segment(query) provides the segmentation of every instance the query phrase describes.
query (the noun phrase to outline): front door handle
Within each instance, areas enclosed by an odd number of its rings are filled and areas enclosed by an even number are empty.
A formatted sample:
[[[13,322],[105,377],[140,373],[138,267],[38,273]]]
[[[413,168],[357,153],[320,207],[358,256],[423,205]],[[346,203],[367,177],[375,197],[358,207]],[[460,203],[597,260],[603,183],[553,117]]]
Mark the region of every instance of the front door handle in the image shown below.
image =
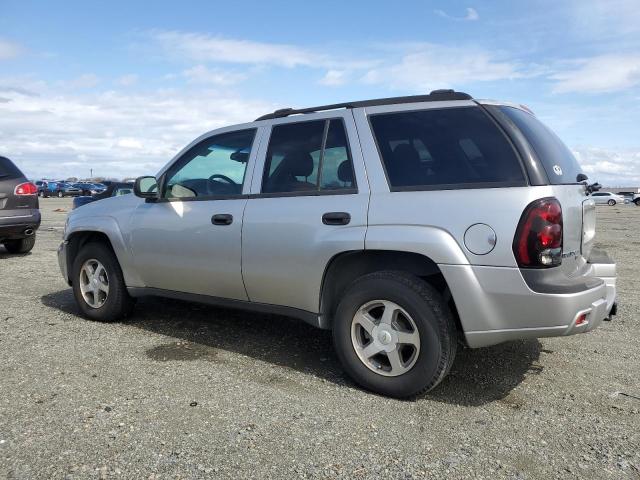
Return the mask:
[[[212,216],[211,220],[212,224],[217,225],[228,225],[232,224],[233,220],[233,216],[230,214],[216,214]]]
[[[327,212],[322,216],[322,220],[323,224],[328,225],[346,225],[350,223],[351,217],[349,213],[343,212]]]

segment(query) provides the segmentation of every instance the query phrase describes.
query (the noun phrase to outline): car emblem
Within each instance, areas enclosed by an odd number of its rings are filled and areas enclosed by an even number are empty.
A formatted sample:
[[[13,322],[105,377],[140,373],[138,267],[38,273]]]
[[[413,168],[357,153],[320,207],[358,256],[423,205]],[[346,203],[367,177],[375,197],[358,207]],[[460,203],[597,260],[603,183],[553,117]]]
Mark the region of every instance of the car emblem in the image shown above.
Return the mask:
[[[563,173],[561,167],[558,165],[554,165],[553,168],[554,173],[559,176],[561,176]]]

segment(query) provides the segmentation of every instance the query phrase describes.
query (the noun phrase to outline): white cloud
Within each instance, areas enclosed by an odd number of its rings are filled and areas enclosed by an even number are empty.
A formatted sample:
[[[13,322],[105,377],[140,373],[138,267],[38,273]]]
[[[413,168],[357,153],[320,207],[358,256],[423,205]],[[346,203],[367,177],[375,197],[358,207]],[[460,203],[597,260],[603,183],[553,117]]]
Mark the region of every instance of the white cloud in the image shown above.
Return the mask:
[[[4,60],[13,58],[17,56],[23,52],[23,48],[19,45],[15,43],[6,40],[0,39],[0,60]]]
[[[165,51],[179,58],[191,59],[197,62],[218,62],[273,65],[285,67],[314,66],[327,63],[327,57],[304,48],[287,44],[267,43],[233,39],[205,34],[173,31],[152,32],[152,37],[158,42]]]
[[[461,48],[430,44],[413,45],[408,53],[403,53],[399,62],[386,64],[366,72],[362,79],[367,83],[374,84],[386,84],[399,89],[409,89],[414,91],[427,92],[434,88],[457,87],[461,85],[485,81],[508,80],[522,77],[527,75],[520,66],[513,62],[499,60],[486,51],[478,49]]]
[[[605,186],[613,187],[620,186],[640,186],[640,149],[606,149],[594,147],[578,147],[573,149],[574,154],[580,163],[584,171],[589,177],[590,181],[596,181]]]
[[[339,86],[345,84],[347,80],[347,72],[342,70],[336,70],[332,69],[328,70],[324,77],[319,80],[319,83],[326,86]]]
[[[136,74],[127,74],[118,78],[115,83],[118,85],[123,86],[129,86],[133,85],[137,83],[140,77]]]
[[[475,21],[479,19],[479,15],[477,11],[473,8],[469,7],[470,8],[466,8],[466,13],[464,17],[459,17],[453,16],[449,14],[442,10],[436,10],[433,12],[442,17],[450,20],[463,21]]]
[[[218,69],[210,69],[205,66],[200,64],[184,71],[183,72],[183,76],[187,78],[190,83],[194,83],[216,85],[232,85],[243,81],[246,77],[245,75],[234,72],[228,72]]]
[[[556,73],[549,77],[556,82],[553,91],[557,93],[577,92],[582,93],[599,93],[610,92],[640,85],[640,54],[610,54],[579,60],[573,62],[573,68],[569,67],[567,70]]]
[[[125,94],[112,91],[92,94],[62,93],[44,88],[36,97],[17,92],[14,87],[0,87],[0,96],[11,101],[2,105],[3,113],[0,117],[0,152],[16,161],[30,178],[84,176],[93,168],[94,174],[119,178],[147,173],[153,174],[186,144],[206,131],[223,126],[250,121],[258,116],[274,109],[274,105],[239,98],[231,94],[221,94],[207,90],[190,91],[172,90],[153,91],[145,94]],[[0,79],[0,85],[6,84],[5,79]]]

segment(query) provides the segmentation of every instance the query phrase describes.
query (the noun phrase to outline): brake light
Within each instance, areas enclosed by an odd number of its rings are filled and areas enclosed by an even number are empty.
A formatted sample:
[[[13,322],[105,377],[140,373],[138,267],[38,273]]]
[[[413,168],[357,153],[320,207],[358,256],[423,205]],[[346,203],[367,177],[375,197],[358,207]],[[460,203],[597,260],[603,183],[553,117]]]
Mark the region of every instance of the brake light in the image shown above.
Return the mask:
[[[38,187],[34,184],[30,182],[26,182],[16,186],[14,190],[14,194],[19,196],[30,195],[37,195],[38,191]]]
[[[560,203],[554,198],[544,198],[533,202],[527,206],[520,220],[513,243],[513,249],[518,265],[525,268],[542,268],[556,266],[562,264],[563,230],[562,211]]]

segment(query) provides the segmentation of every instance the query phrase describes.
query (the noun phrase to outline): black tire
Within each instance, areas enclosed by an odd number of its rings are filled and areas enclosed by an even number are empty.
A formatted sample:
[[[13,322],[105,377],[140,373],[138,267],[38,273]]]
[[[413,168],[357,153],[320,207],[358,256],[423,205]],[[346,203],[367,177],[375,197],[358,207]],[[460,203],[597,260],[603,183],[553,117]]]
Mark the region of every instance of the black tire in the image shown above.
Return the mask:
[[[16,254],[24,254],[30,252],[33,248],[35,244],[36,239],[35,234],[32,236],[17,240],[7,240],[3,242],[3,244],[9,253]]]
[[[457,347],[457,335],[455,323],[450,310],[443,298],[433,287],[416,276],[404,272],[382,271],[366,275],[358,279],[350,286],[337,307],[333,328],[333,342],[338,356],[347,374],[357,383],[367,389],[385,395],[398,398],[411,397],[425,393],[439,384],[449,371],[453,363]],[[398,376],[383,376],[370,369],[360,360],[353,346],[351,336],[351,324],[355,314],[361,306],[375,300],[389,300],[401,306],[414,320],[420,337],[420,351],[414,366],[405,373]]]
[[[616,205],[616,201],[612,199],[611,199],[607,202],[609,206],[613,206]]]
[[[134,306],[134,301],[128,293],[121,269],[117,258],[111,249],[103,243],[89,243],[82,247],[73,262],[71,273],[73,292],[77,303],[82,313],[86,318],[102,322],[113,322],[126,317],[131,313]],[[91,258],[98,261],[104,266],[108,278],[109,292],[103,305],[98,308],[93,308],[85,301],[80,288],[80,271],[84,263]]]
[[[640,198],[639,198],[635,200],[634,201],[634,202],[636,206],[640,206]]]
[[[62,191],[58,191],[57,195],[59,199],[60,198],[63,198],[64,196],[63,192]]]

